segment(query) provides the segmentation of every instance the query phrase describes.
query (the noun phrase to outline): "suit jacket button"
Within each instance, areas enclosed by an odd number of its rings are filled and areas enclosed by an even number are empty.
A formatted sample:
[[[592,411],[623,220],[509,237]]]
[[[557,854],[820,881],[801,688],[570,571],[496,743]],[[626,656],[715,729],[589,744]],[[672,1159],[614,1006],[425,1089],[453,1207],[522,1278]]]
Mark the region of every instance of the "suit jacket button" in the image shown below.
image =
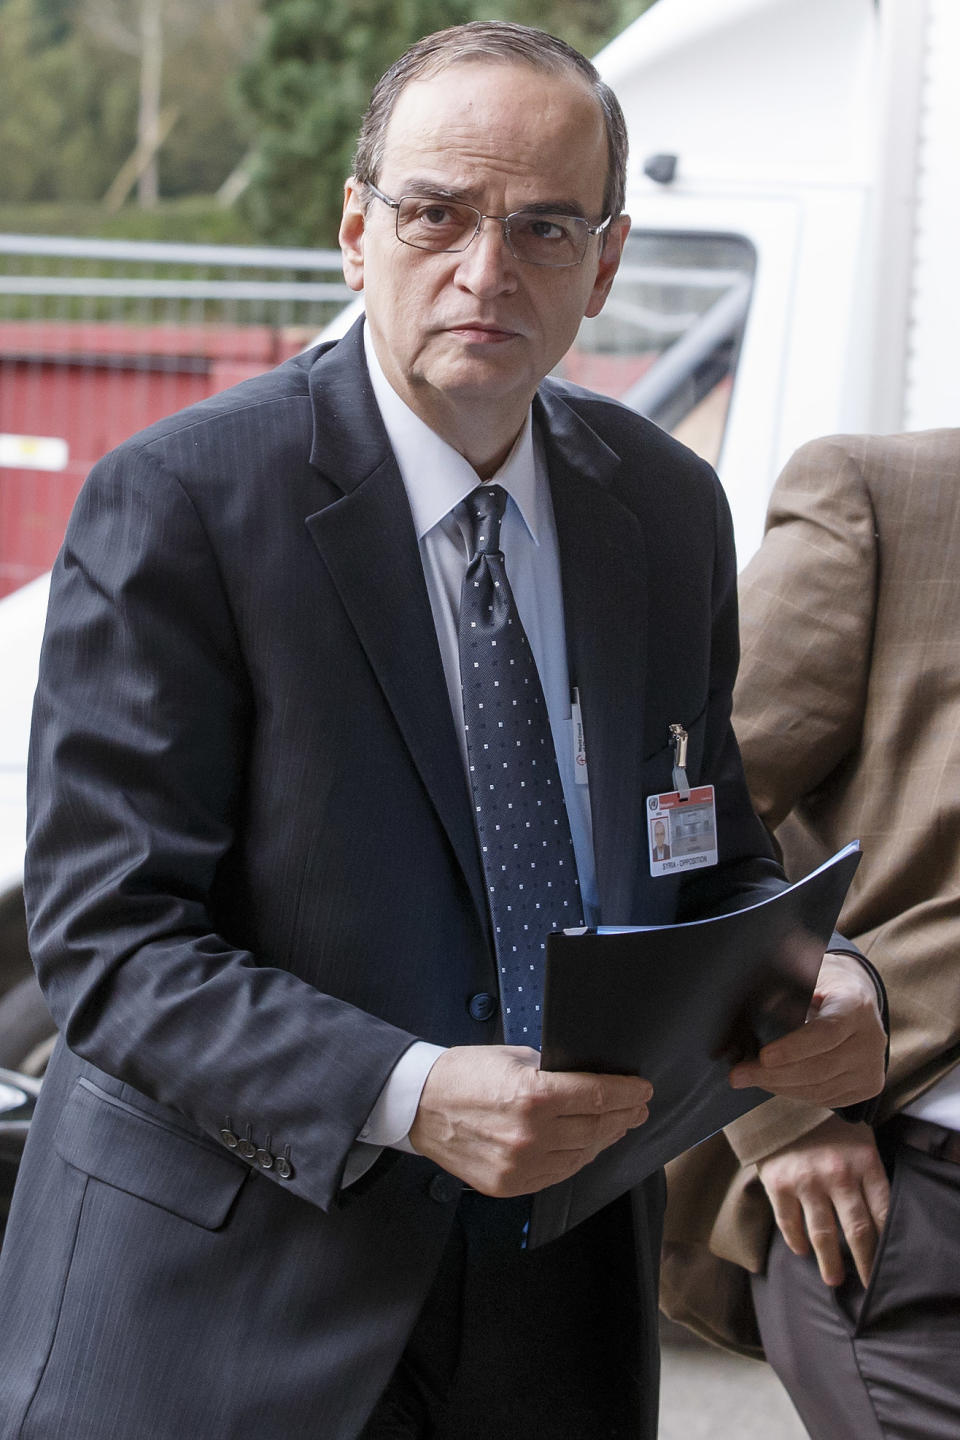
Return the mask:
[[[428,1192],[431,1199],[440,1204],[448,1204],[458,1199],[461,1187],[457,1181],[451,1176],[442,1173],[434,1176],[431,1180],[428,1188]]]
[[[220,1136],[224,1144],[230,1149],[235,1150],[238,1148],[239,1142],[237,1135],[228,1128],[225,1128],[220,1131]]]
[[[289,1159],[285,1156],[276,1157],[276,1174],[282,1179],[291,1179],[294,1173],[293,1167]]]
[[[275,1162],[275,1158],[270,1152],[263,1148],[256,1149],[255,1157],[256,1162],[263,1170],[268,1171],[272,1169]]]
[[[244,1138],[238,1142],[237,1151],[243,1158],[249,1160],[254,1158],[256,1154],[256,1148],[252,1142],[248,1139]]]
[[[477,1021],[485,1021],[491,1019],[497,1013],[498,1005],[496,997],[486,992],[480,992],[471,997],[468,1004],[468,1009],[472,1018]]]

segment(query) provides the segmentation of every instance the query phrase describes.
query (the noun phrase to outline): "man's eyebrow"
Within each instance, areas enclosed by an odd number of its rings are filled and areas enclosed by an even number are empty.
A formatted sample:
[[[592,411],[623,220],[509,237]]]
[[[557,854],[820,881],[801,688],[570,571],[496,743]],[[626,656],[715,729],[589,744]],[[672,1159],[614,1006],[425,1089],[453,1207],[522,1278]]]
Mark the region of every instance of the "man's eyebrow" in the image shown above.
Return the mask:
[[[416,177],[405,181],[399,191],[400,195],[427,198],[435,197],[480,208],[476,203],[480,193],[476,190],[445,186],[429,180]],[[560,214],[586,219],[584,208],[579,202],[568,200],[554,200],[528,203],[517,207],[513,213],[520,211],[541,214]]]
[[[567,215],[578,218],[586,218],[584,207],[577,202],[560,200],[548,202],[532,202],[520,207],[525,211],[534,213]]]
[[[449,187],[426,179],[413,178],[404,182],[400,190],[400,194],[428,198],[434,197],[461,203],[472,204],[475,197],[475,192],[454,187]]]

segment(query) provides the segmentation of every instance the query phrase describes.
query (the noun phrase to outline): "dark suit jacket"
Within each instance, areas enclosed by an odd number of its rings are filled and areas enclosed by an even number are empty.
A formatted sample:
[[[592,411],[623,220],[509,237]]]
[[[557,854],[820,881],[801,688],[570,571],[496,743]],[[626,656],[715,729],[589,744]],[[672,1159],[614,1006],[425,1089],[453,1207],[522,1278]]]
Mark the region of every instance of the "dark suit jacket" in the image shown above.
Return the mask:
[[[52,1063],[25,1156],[0,1273],[0,1438],[175,1440],[190,1436],[344,1440],[355,1435],[394,1366],[430,1281],[452,1218],[460,1185],[423,1158],[386,1154],[356,1188],[340,1189],[345,1158],[390,1069],[416,1036],[448,1045],[498,1041],[498,1021],[472,1018],[470,999],[497,988],[470,806],[407,499],[367,379],[359,331],[152,427],[98,464],[81,495],[55,572],[33,733],[27,890],[34,958],[63,1039]],[[535,403],[546,445],[560,547],[571,679],[580,689],[589,755],[598,880],[605,921],[668,921],[746,903],[781,882],[747,797],[728,717],[737,653],[735,571],[726,505],[711,469],[634,413],[608,400],[548,380]],[[644,797],[671,788],[670,722],[688,729],[690,781],[715,783],[721,865],[685,879],[648,874]],[[655,1277],[662,1188],[656,1178],[634,1194],[655,1381]],[[225,1144],[221,1131],[251,1142],[249,1160]]]

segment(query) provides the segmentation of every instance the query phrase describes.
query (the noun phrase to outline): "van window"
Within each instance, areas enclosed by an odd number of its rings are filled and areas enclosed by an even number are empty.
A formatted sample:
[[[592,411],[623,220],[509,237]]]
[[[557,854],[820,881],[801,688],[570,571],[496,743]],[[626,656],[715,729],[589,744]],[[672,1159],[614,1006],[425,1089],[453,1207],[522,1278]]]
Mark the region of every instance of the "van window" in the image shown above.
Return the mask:
[[[582,326],[577,340],[556,371],[558,375],[627,403],[676,436],[715,466],[720,456],[735,372],[750,302],[756,258],[752,244],[742,236],[632,229],[619,272],[602,313]]]

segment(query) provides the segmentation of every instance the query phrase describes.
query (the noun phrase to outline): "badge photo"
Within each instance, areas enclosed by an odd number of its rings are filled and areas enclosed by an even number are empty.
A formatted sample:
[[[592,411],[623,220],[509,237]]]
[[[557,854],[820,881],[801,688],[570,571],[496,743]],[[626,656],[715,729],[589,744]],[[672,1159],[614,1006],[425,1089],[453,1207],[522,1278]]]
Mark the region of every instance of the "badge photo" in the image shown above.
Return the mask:
[[[678,790],[650,796],[647,801],[650,872],[653,877],[716,865],[718,860],[714,788],[711,784],[688,789],[687,799]]]

